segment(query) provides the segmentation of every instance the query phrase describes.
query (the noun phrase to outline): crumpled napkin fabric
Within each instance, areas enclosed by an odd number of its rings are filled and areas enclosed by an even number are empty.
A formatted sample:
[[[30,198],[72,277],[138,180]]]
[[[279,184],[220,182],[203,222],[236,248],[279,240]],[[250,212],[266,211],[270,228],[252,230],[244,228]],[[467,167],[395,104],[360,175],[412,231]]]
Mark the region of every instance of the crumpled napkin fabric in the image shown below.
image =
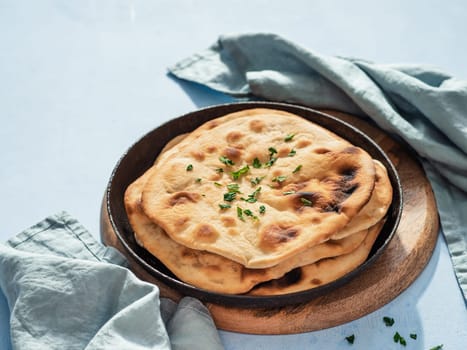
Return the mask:
[[[217,330],[206,307],[195,298],[185,297],[177,304],[168,299],[160,298],[158,286],[141,281],[128,269],[125,258],[115,249],[103,246],[76,220],[67,213],[63,212],[49,217],[0,245],[0,288],[7,301],[10,314],[10,340],[12,349],[68,349],[123,349],[141,350],[156,349],[223,349]]]
[[[447,242],[457,279],[467,303],[467,134],[467,81],[457,79],[433,67],[409,64],[379,64],[360,59],[324,55],[303,47],[274,34],[266,33],[223,35],[210,47],[182,60],[169,68],[169,72],[177,78],[198,83],[239,98],[255,98],[306,105],[313,108],[334,109],[372,119],[382,129],[402,139],[414,149],[422,162],[435,194],[443,232]]]

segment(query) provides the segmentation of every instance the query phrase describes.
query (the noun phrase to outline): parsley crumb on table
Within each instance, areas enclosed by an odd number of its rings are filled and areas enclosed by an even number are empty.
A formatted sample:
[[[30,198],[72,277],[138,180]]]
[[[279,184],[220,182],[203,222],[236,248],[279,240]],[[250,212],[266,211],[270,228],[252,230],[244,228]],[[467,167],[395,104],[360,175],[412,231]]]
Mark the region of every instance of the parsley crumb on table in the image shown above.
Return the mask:
[[[391,327],[394,323],[395,322],[393,318],[389,317],[385,317],[387,316],[383,317],[383,320],[385,324],[387,327]]]
[[[407,344],[405,338],[401,336],[398,332],[396,332],[393,337],[394,342],[397,343],[402,344],[400,345],[406,346]]]
[[[345,338],[349,344],[353,344],[355,340],[355,335],[353,334],[349,336],[348,336]]]
[[[406,347],[407,346],[407,342],[405,338],[397,331],[396,331],[392,337],[395,344],[399,343],[402,346]],[[393,326],[395,322],[394,318],[385,316],[383,319],[384,324],[388,327],[392,327]],[[355,336],[353,333],[352,335],[345,337],[345,338],[349,344],[353,344],[355,340]],[[443,344],[442,344],[429,348],[429,350],[442,350],[443,348]],[[417,340],[418,337],[416,333],[411,333],[410,332],[409,337],[414,340]]]

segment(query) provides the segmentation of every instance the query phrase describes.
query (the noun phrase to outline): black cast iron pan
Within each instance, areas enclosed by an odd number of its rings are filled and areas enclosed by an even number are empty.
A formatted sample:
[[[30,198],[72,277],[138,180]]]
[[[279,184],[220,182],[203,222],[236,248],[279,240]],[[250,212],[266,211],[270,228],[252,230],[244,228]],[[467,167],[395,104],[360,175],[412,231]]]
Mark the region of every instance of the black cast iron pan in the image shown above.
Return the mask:
[[[360,130],[336,118],[309,108],[289,104],[266,102],[240,102],[213,106],[195,111],[169,121],[149,132],[129,148],[116,165],[111,175],[106,192],[107,203],[106,204],[111,226],[122,245],[133,258],[152,275],[163,283],[184,295],[192,296],[206,302],[236,307],[249,308],[264,308],[277,307],[305,302],[325,294],[329,291],[342,286],[355,276],[365,271],[378,257],[389,243],[397,228],[402,212],[402,189],[396,169],[388,157],[380,147]],[[178,279],[156,258],[136,243],[133,232],[127,217],[123,199],[126,188],[152,165],[155,159],[166,143],[176,136],[185,133],[190,132],[207,121],[226,114],[250,108],[269,108],[287,111],[296,114],[328,129],[367,151],[372,157],[382,162],[388,170],[388,174],[393,188],[393,200],[389,210],[387,220],[366,261],[354,270],[335,281],[322,286],[301,292],[275,296],[258,296],[221,294],[197,288]]]

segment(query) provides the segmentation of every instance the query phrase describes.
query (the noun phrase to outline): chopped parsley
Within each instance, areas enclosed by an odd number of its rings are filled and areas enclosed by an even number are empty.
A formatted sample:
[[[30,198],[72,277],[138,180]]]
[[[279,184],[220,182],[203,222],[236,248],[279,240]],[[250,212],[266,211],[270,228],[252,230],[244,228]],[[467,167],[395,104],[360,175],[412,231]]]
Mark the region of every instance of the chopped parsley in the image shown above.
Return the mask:
[[[241,199],[249,203],[255,203],[257,201],[257,197],[260,191],[261,191],[261,187],[258,187],[254,192],[248,195],[248,198],[244,198],[242,197]]]
[[[394,319],[390,317],[385,316],[384,318],[383,316],[383,320],[386,326],[389,327],[393,326],[394,324]]]
[[[237,216],[240,220],[244,221],[243,214],[243,209],[237,206]]]
[[[259,212],[260,214],[264,214],[266,210],[266,207],[263,205],[262,204],[259,208]]]
[[[190,164],[186,167],[186,171],[192,171],[193,170],[193,166],[194,165]]]
[[[219,207],[224,210],[232,207],[231,206],[230,204],[226,204],[222,203],[218,205],[220,206]]]
[[[228,192],[223,195],[224,201],[231,202],[236,198],[236,192]]]
[[[227,187],[229,193],[240,193],[239,186],[239,184],[235,183],[230,183],[232,184],[228,184]]]
[[[234,172],[231,172],[232,177],[234,180],[238,180],[242,175],[244,175],[249,172],[249,168],[250,169],[248,165],[247,165]]]
[[[221,187],[222,185],[222,184],[218,182],[214,182],[214,185],[218,186],[216,187]]]
[[[196,181],[198,183],[199,183],[203,180],[200,178],[196,178],[195,182]]]
[[[261,168],[261,166],[262,166],[260,161],[256,156],[253,161],[252,166],[255,168]]]
[[[353,333],[352,335],[348,336],[345,338],[349,344],[354,344],[355,339],[355,335]]]
[[[222,157],[219,157],[219,159],[222,163],[226,165],[231,166],[235,164],[233,161],[228,158],[224,156],[220,156]]]
[[[277,150],[273,147],[269,147],[268,149],[269,151],[269,155],[270,159],[269,160],[265,165],[266,167],[270,167],[277,161],[277,157],[274,156],[274,154],[277,154]]]
[[[217,168],[215,171],[219,173],[223,173],[224,171],[224,169],[222,168]]]
[[[256,220],[258,219],[258,217],[254,215],[252,211],[248,209],[244,209],[246,210],[243,210],[243,213],[247,216],[251,217]]]
[[[282,176],[277,176],[272,179],[272,182],[282,183],[283,182],[287,179],[287,176],[280,175]]]
[[[300,199],[301,203],[305,206],[310,206],[310,207],[312,206],[312,202],[309,200],[305,198],[301,197]]]
[[[439,345],[438,345],[434,347],[430,348],[430,350],[441,350],[443,348],[443,344]]]
[[[302,166],[301,164],[297,166],[292,172],[292,173],[296,173],[301,170]]]
[[[296,191],[293,190],[289,191],[283,192],[283,195],[288,195],[296,193]]]
[[[406,344],[407,344],[405,339],[397,332],[396,332],[393,337],[393,339],[395,343],[399,343],[404,346],[406,346]]]
[[[292,134],[288,134],[284,139],[285,142],[289,142],[294,138],[295,134],[293,132]]]
[[[250,181],[252,185],[257,185],[261,182],[264,177],[263,175],[263,177],[259,177],[251,178]]]
[[[227,185],[228,192],[223,195],[224,201],[231,202],[236,198],[237,193],[241,193],[239,189],[239,185],[235,183],[233,183]]]
[[[270,167],[277,161],[277,157],[273,156],[278,153],[276,149],[274,147],[270,147],[268,148],[269,154],[269,158],[270,158],[268,162],[266,164],[265,162],[265,167]]]
[[[395,344],[399,343],[402,346],[406,347],[407,346],[407,342],[405,338],[398,332],[396,331],[393,336],[393,340]],[[389,327],[393,326],[395,322],[393,318],[392,317],[388,317],[384,316],[383,320],[386,326]],[[354,344],[355,339],[355,335],[353,333],[352,335],[345,337],[345,338],[349,344]],[[442,350],[443,348],[443,344],[441,344],[436,346],[429,349],[430,350]],[[417,338],[417,334],[415,333],[410,333],[409,336],[411,339],[416,340]],[[301,198],[303,203],[303,198]]]
[[[277,158],[275,157],[271,157],[267,163],[264,165],[267,167],[271,167],[277,160]]]
[[[250,217],[255,220],[259,219],[258,218],[258,217],[254,215],[252,211],[249,209],[242,209],[242,208],[237,206],[237,216],[240,220],[245,221],[244,219],[244,215]]]
[[[296,154],[296,150],[294,149],[293,149],[289,152],[288,156],[291,157],[295,155]]]

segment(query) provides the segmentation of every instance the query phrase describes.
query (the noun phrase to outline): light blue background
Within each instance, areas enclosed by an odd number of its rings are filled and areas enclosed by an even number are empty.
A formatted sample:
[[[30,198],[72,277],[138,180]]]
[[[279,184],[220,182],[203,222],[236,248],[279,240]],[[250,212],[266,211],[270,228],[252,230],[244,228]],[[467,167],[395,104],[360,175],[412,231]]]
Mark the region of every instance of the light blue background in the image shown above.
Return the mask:
[[[394,1],[381,3],[374,1],[224,1],[74,0],[52,1],[0,0],[0,237],[2,241],[51,214],[65,209],[98,237],[100,202],[109,176],[120,155],[143,134],[167,120],[200,107],[229,101],[229,98],[193,84],[180,84],[166,75],[166,68],[183,58],[208,46],[224,33],[263,31],[274,32],[321,53],[359,57],[383,63],[411,62],[432,64],[462,79],[467,79],[467,46],[464,39],[467,28],[467,4],[463,1]],[[348,324],[317,332],[283,336],[256,336],[222,332],[222,338],[227,349],[399,349],[391,337],[397,329],[408,341],[407,349],[426,349],[444,343],[444,349],[467,349],[467,313],[455,280],[445,243],[440,237],[430,263],[413,285],[392,302],[374,313]],[[7,305],[0,294],[0,349],[6,348],[8,337]],[[386,328],[381,320],[384,315],[396,318],[395,327]],[[356,334],[356,342],[351,348],[344,339],[349,334]],[[417,333],[419,338],[415,342],[408,337],[409,333]]]

